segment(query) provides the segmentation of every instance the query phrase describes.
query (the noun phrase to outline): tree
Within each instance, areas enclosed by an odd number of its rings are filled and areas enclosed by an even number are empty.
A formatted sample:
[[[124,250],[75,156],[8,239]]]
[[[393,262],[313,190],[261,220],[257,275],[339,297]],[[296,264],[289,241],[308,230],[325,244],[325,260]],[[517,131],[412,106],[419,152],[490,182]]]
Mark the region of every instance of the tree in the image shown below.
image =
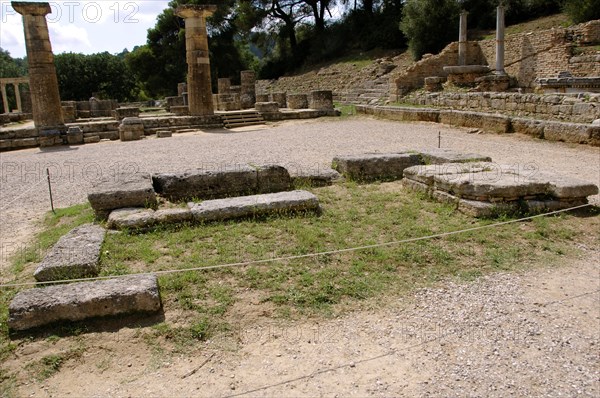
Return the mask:
[[[437,53],[446,45],[455,39],[458,23],[458,17],[460,10],[459,4],[454,0],[407,0],[403,8],[402,17],[400,24],[400,28],[408,40],[409,48],[415,60],[419,60],[424,53]]]
[[[0,78],[19,77],[27,75],[27,64],[26,59],[13,59],[8,51],[4,50],[0,47]]]
[[[596,19],[600,19],[600,0],[564,0],[563,7],[564,12],[576,23],[580,23]]]

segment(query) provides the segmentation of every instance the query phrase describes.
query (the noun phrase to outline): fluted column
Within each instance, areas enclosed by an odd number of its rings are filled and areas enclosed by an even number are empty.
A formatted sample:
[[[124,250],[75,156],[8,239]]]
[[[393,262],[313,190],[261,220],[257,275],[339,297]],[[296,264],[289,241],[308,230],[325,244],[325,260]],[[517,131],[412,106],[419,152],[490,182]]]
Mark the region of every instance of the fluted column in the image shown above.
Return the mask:
[[[497,7],[497,17],[496,40],[496,60],[495,73],[501,75],[506,74],[504,68],[504,57],[505,53],[504,48],[505,28],[504,7],[501,5]]]
[[[187,5],[179,7],[175,10],[176,14],[185,20],[186,40],[186,58],[188,66],[187,87],[189,114],[193,116],[214,115],[208,42],[206,26],[206,18],[216,11],[217,5]]]
[[[467,21],[468,11],[462,11],[460,15],[459,32],[459,49],[458,56],[459,58],[458,65],[463,66],[467,64]]]
[[[47,23],[45,16],[51,12],[51,8],[48,2],[12,2],[13,9],[24,17],[23,18],[27,54],[33,118],[36,128],[40,131],[56,130],[61,131],[66,130],[63,117],[59,92],[58,83]]]

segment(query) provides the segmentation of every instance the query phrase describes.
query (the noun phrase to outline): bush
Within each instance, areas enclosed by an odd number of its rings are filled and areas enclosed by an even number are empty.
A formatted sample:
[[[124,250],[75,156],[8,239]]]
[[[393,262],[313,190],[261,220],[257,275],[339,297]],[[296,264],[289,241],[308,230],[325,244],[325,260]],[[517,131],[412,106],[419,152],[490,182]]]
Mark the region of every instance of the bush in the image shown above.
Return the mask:
[[[600,0],[564,0],[563,7],[563,11],[571,18],[573,22],[580,23],[596,19],[600,19]]]

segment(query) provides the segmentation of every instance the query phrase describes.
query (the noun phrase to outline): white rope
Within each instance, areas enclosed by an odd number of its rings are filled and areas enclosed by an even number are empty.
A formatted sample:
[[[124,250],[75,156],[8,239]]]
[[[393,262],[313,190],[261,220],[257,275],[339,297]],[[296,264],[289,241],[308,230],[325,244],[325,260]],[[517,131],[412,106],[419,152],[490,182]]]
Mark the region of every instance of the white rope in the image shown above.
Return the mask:
[[[301,259],[352,252],[395,245],[433,239],[491,228],[520,222],[562,213],[592,206],[592,204],[585,204],[569,208],[507,221],[464,229],[419,237],[381,243],[327,251],[298,255],[272,258],[225,264],[210,266],[180,269],[175,269],[122,275],[86,278],[58,280],[57,281],[35,282],[0,284],[0,288],[31,286],[39,285],[106,280],[145,275],[163,275],[195,271],[201,271],[228,268],[287,261]]]
[[[5,210],[12,204],[25,194],[29,192],[35,188],[38,185],[42,183],[48,181],[44,179],[40,179],[40,181],[39,181],[29,188],[18,195],[11,201],[3,207],[1,209],[0,207],[0,211],[4,211]]]

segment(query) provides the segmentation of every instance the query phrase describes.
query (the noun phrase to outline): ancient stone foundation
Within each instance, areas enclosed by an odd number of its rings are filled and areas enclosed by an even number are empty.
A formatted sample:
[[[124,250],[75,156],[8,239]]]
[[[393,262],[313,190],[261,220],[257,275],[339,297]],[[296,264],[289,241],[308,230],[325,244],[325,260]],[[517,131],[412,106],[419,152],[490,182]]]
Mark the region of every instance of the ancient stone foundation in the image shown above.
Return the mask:
[[[304,109],[308,108],[308,98],[306,94],[288,94],[287,97],[287,108],[292,109]]]

